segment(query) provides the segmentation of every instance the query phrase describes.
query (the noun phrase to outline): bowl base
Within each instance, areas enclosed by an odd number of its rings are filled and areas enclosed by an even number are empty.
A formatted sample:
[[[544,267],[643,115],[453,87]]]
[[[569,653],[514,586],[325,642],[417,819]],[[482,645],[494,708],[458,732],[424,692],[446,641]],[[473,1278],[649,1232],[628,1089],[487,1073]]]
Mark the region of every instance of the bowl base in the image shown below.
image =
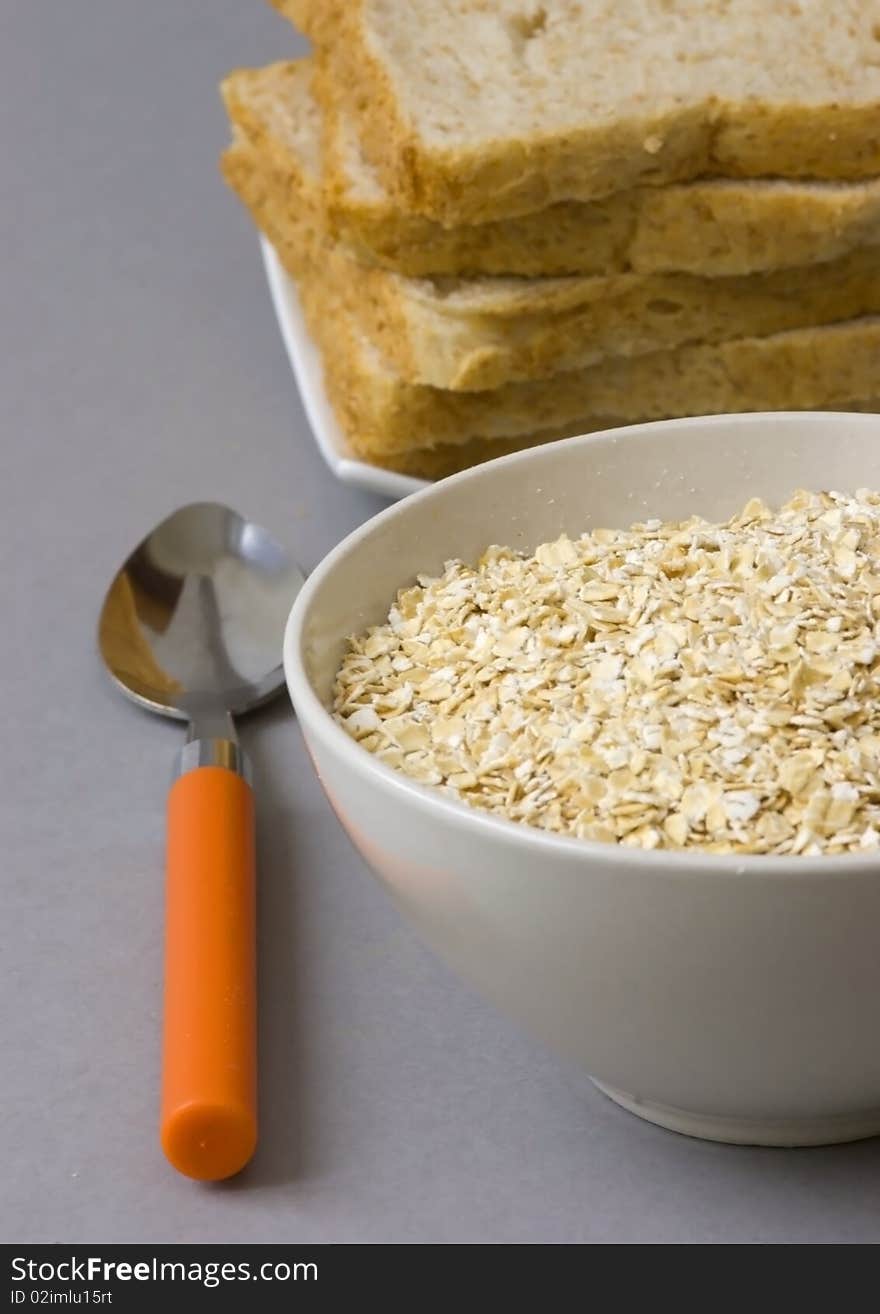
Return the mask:
[[[813,1118],[770,1119],[725,1117],[698,1113],[645,1100],[591,1078],[596,1088],[614,1102],[639,1117],[666,1129],[697,1138],[726,1143],[755,1146],[800,1147],[826,1145],[864,1139],[880,1135],[880,1108],[857,1113],[821,1116]]]

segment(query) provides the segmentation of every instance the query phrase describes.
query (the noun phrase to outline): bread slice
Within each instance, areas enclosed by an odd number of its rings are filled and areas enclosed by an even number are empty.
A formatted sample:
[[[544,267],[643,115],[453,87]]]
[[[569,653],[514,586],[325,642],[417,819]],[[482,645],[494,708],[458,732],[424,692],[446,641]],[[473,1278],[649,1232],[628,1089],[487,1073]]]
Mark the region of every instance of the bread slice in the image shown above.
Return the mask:
[[[456,393],[406,382],[383,357],[348,310],[341,286],[327,275],[327,247],[298,243],[278,246],[280,258],[297,278],[310,331],[321,349],[328,397],[355,453],[369,462],[434,479],[485,459],[554,438],[614,427],[619,424],[690,414],[779,409],[879,409],[873,400],[880,357],[880,319],[869,316],[838,325],[656,353],[478,393]],[[237,156],[230,150],[227,167],[234,169]]]
[[[803,329],[761,338],[740,339],[714,346],[690,346],[614,362],[479,393],[456,393],[408,383],[392,368],[350,315],[333,280],[326,279],[323,254],[319,250],[301,266],[299,285],[309,328],[322,350],[327,395],[355,451],[380,465],[405,453],[436,447],[452,448],[475,439],[530,442],[552,430],[558,437],[643,420],[695,414],[760,410],[871,409],[880,358],[880,318],[868,317],[829,327]]]
[[[334,182],[325,188],[326,221],[333,233],[363,263],[379,265],[411,276],[502,274],[527,276],[629,272],[687,272],[709,276],[737,275],[837,259],[863,245],[880,243],[880,180],[856,183],[710,180],[664,187],[637,188],[591,203],[561,202],[541,212],[501,221],[450,227],[399,209],[364,155],[350,111],[334,101],[324,127],[325,164]],[[310,88],[315,61],[306,59],[232,73],[222,84],[229,114],[298,187],[305,172],[318,184],[322,166],[318,143],[323,126]]]
[[[640,358],[638,376],[627,368],[605,388],[595,369],[585,377],[561,376],[541,384],[517,385],[484,394],[453,394],[404,384],[354,324],[332,284],[322,278],[320,261],[306,264],[298,283],[309,330],[321,350],[328,398],[354,452],[367,462],[433,479],[484,460],[552,440],[648,420],[690,414],[779,409],[880,410],[880,401],[875,400],[877,352],[880,348],[880,320],[854,321],[847,325],[728,344],[725,350],[699,349]]]
[[[564,424],[540,429],[531,428],[507,437],[473,436],[423,447],[388,443],[361,429],[344,399],[363,385],[382,387],[374,369],[379,357],[358,331],[339,298],[339,289],[323,278],[321,258],[303,260],[300,246],[301,269],[298,284],[301,302],[311,335],[321,351],[326,391],[354,454],[365,462],[432,481],[484,462],[517,451],[575,435],[601,431],[616,427],[620,423],[612,416],[586,415]]]
[[[328,397],[356,455],[372,463],[433,479],[484,460],[545,441],[646,419],[709,411],[771,409],[880,409],[873,397],[880,354],[880,320],[852,320],[831,329],[813,329],[761,339],[738,340],[718,347],[693,347],[560,375],[539,383],[515,384],[493,391],[462,395],[405,382],[369,340],[344,304],[344,290],[327,272],[327,249],[318,228],[306,224],[295,243],[278,243],[279,256],[297,277],[309,329],[322,352]],[[237,172],[251,149],[244,137],[224,155],[224,170],[234,186],[242,186]],[[247,166],[246,177],[251,181],[261,175]],[[252,205],[261,205],[256,192],[250,193]]]
[[[342,303],[337,286],[325,278],[322,255],[309,256],[301,245],[296,248],[300,297],[312,337],[321,351],[326,392],[354,455],[368,463],[432,481],[483,462],[547,442],[667,416],[663,409],[641,416],[637,402],[624,406],[625,416],[615,413],[622,408],[618,397],[606,413],[589,411],[552,426],[515,411],[511,424],[517,431],[508,435],[495,432],[507,422],[512,400],[501,390],[503,405],[499,423],[486,422],[486,402],[491,406],[492,393],[479,395],[483,403],[473,421],[493,434],[469,434],[450,426],[470,422],[470,417],[460,413],[431,415],[431,397],[444,398],[442,392],[402,384],[357,326]],[[870,390],[876,387],[876,370],[854,370],[854,382],[848,387],[845,381],[822,392],[821,379],[797,395],[824,396],[822,403],[802,403],[812,409],[880,412],[880,400],[839,395]],[[726,408],[731,410],[764,409],[773,386],[752,394],[746,387]],[[809,343],[799,343],[785,361],[784,344],[777,344],[774,359],[783,368],[797,368],[797,357],[809,357]],[[788,406],[782,398],[794,396],[797,391],[789,378],[789,386],[775,391],[777,410]],[[656,363],[655,376],[675,373],[676,361],[667,357]],[[867,332],[874,332],[873,357],[880,345],[880,326],[855,335],[863,352]],[[774,358],[767,360],[765,373],[772,373]],[[846,354],[846,344],[841,343],[835,355]],[[671,413],[691,413],[686,405]],[[822,341],[817,341],[814,348],[821,355]]]
[[[477,391],[584,367],[609,356],[629,356],[676,347],[690,341],[718,342],[731,338],[766,335],[792,328],[820,325],[880,311],[880,247],[865,248],[837,261],[802,270],[785,269],[761,275],[716,279],[677,274],[542,279],[418,280],[360,265],[336,246],[329,246],[323,258],[324,276],[340,285],[346,306],[404,380],[459,391]],[[278,250],[301,245],[300,226],[309,209],[305,202],[291,206],[291,190],[261,165],[260,155],[244,146],[241,159],[226,162],[235,175],[235,187]]]
[[[363,152],[354,116],[340,99],[325,98],[324,158],[328,220],[335,233],[360,260],[414,276],[449,275],[495,275],[544,276],[622,272],[688,272],[710,276],[737,275],[834,259],[861,245],[880,240],[880,180],[851,183],[713,179],[655,187],[635,187],[591,202],[561,201],[539,211],[499,220],[449,226],[400,208]]]
[[[643,183],[654,185],[701,176],[858,179],[880,174],[880,17],[875,3],[854,0],[642,0],[408,0],[348,0],[330,5],[320,37],[335,70],[329,91],[356,88],[360,131],[369,156],[400,206],[448,224],[482,221],[532,212],[564,199],[593,199]]]
[[[330,243],[321,258],[325,278],[335,281],[348,308],[404,380],[446,389],[480,391],[521,379],[539,378],[589,365],[607,356],[626,356],[675,347],[692,340],[714,342],[840,320],[880,311],[880,247],[872,247],[805,271],[785,269],[762,275],[715,279],[679,274],[542,279],[414,280],[388,271],[362,266]],[[321,238],[322,218],[318,180],[304,166],[298,174],[276,169],[260,145],[244,137],[226,153],[223,166],[227,178],[295,275],[300,271],[298,248]]]
[[[433,479],[493,456],[553,438],[609,428],[624,423],[689,414],[782,409],[878,409],[873,399],[880,356],[880,318],[862,318],[833,326],[656,353],[478,393],[457,393],[405,382],[363,332],[344,302],[344,288],[327,275],[327,248],[317,239],[277,245],[280,257],[297,278],[310,331],[321,349],[328,397],[356,455],[374,463]],[[223,159],[231,182],[241,156],[233,146]]]
[[[578,432],[584,416],[600,416],[617,423],[676,416],[749,411],[796,410],[846,406],[876,392],[880,347],[880,318],[870,317],[828,327],[796,330],[763,338],[746,338],[711,346],[690,346],[612,362],[480,393],[456,393],[405,382],[364,335],[344,325],[342,311],[335,318],[336,347],[324,355],[329,397],[347,432],[355,435],[362,450],[387,453],[468,441],[471,437],[504,438],[567,426]]]

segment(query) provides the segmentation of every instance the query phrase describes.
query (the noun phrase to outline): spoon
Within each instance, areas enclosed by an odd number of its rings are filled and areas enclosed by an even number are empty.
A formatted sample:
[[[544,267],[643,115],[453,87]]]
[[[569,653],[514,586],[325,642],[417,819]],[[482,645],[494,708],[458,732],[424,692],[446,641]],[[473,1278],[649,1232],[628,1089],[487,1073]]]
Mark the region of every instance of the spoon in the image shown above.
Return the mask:
[[[250,765],[236,738],[233,718],[267,701],[282,688],[281,647],[286,618],[304,577],[286,552],[265,530],[220,504],[202,503],[182,507],[159,524],[130,555],[109,588],[100,617],[98,639],[101,656],[112,678],[127,696],[152,711],[189,722],[187,741],[179,753],[167,809],[166,951],[160,1138],[166,1157],[177,1170],[199,1180],[218,1180],[238,1172],[251,1158],[257,1141],[255,887],[254,813]]]

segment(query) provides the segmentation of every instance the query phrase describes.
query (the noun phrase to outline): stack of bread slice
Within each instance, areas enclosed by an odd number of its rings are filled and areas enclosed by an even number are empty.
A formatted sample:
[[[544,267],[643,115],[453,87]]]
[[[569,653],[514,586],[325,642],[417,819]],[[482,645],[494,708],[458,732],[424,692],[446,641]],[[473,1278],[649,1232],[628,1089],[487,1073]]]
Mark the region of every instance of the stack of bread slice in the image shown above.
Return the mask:
[[[327,394],[354,451],[364,460],[429,478],[537,442],[645,419],[747,410],[873,409],[880,390],[880,7],[853,0],[543,0],[273,0],[313,38],[312,57],[231,73],[221,87],[234,133],[222,171],[297,282],[311,334],[321,348]]]

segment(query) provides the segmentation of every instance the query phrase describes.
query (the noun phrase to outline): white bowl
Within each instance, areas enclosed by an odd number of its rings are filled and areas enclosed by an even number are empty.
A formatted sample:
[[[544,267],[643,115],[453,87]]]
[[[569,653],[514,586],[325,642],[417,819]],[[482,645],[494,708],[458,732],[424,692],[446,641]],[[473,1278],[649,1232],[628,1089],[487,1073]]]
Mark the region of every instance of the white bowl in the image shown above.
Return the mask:
[[[875,855],[814,858],[743,857],[642,851],[557,836],[471,810],[381,764],[334,723],[326,708],[346,637],[385,617],[395,592],[421,571],[436,572],[453,556],[473,561],[489,542],[529,548],[546,539],[600,525],[622,527],[647,516],[728,518],[754,494],[778,504],[796,489],[880,488],[880,416],[791,413],[687,419],[639,426],[540,447],[454,476],[392,507],[349,536],[314,572],[296,601],[286,630],[284,659],[290,693],[319,776],[336,813],[362,855],[425,939],[459,974],[553,1048],[577,1061],[612,1098],[654,1122],[699,1136],[755,1144],[817,1144],[880,1133],[880,859]]]

